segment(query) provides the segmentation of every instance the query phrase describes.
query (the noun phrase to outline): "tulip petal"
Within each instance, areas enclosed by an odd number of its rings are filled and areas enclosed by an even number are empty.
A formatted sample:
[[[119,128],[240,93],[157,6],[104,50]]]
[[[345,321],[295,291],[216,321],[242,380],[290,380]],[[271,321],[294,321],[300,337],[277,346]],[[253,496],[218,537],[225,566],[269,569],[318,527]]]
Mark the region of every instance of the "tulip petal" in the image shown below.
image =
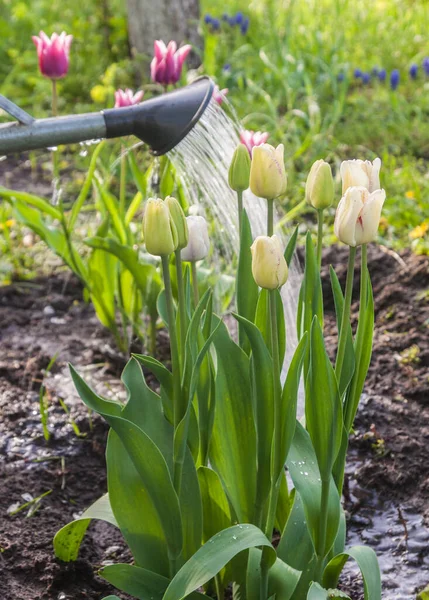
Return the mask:
[[[372,242],[376,239],[383,205],[386,198],[385,190],[381,190],[379,189],[372,193],[365,202],[358,219],[355,232],[356,245],[360,245]]]
[[[357,223],[360,213],[364,206],[365,200],[368,195],[368,190],[363,187],[349,187],[341,200],[337,208],[334,224],[334,231],[339,240],[352,247],[356,246],[356,231]]]

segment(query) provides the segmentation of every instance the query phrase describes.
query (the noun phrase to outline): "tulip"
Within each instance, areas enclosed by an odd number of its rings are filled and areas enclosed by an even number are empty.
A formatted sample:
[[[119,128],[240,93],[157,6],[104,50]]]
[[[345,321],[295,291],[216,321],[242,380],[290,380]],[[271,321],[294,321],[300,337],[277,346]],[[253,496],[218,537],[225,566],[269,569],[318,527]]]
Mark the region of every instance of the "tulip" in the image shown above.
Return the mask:
[[[374,241],[376,238],[380,220],[382,207],[385,200],[386,195],[384,190],[379,189],[371,193],[365,187],[360,186],[356,187],[349,187],[346,191],[338,206],[335,218],[334,227],[334,231],[339,240],[348,245],[354,247]]]
[[[204,259],[208,254],[210,246],[207,223],[204,217],[200,216],[188,216],[186,220],[188,225],[189,237],[187,246],[181,252],[182,260],[190,262],[195,262]]]
[[[373,162],[360,160],[350,160],[341,162],[340,172],[342,180],[342,194],[344,195],[347,189],[348,188],[354,186],[363,186],[370,192],[380,189],[380,182],[379,175],[381,166],[381,162],[380,158],[376,158]]]
[[[322,160],[318,160],[313,165],[307,178],[305,194],[306,201],[317,210],[322,210],[329,207],[333,203],[334,195],[334,185],[331,168],[329,164]]]
[[[285,193],[287,185],[287,178],[284,163],[284,147],[282,143],[276,148],[268,144],[263,144],[253,148],[250,176],[250,190],[257,196],[272,200]]]
[[[240,143],[235,150],[229,170],[229,184],[230,188],[237,192],[242,192],[249,187],[249,183],[251,163],[248,151],[244,145]]]
[[[174,252],[178,244],[178,236],[176,227],[172,218],[167,204],[160,199],[156,199],[150,198],[147,203],[143,220],[143,227],[144,239],[147,251],[151,254],[157,256],[166,256]]]
[[[135,105],[140,103],[143,97],[144,93],[143,91],[139,91],[135,93],[130,89],[124,89],[126,90],[118,89],[115,93],[115,108],[127,107],[130,106]]]
[[[399,84],[400,80],[400,74],[398,69],[394,69],[391,74],[390,79],[390,86],[393,91],[395,91],[397,88]]]
[[[213,92],[213,99],[220,105],[222,104],[225,98],[229,91],[228,88],[223,88],[225,89],[220,90],[218,86],[216,85]]]
[[[261,236],[257,237],[251,247],[252,259],[252,271],[253,277],[258,286],[265,289],[273,290],[278,288],[286,283],[288,275],[288,269],[281,243],[278,236],[274,235],[270,237],[266,236]]]
[[[178,49],[176,42],[170,41],[167,47],[161,39],[154,42],[154,57],[151,63],[151,77],[153,81],[164,85],[175,84],[180,79],[184,62],[188,55],[191,49],[191,45],[185,45]]]
[[[73,37],[72,35],[67,35],[64,31],[59,35],[54,32],[50,38],[41,30],[38,36],[33,36],[32,39],[37,49],[40,72],[46,77],[53,79],[58,79],[63,77],[67,74],[69,67],[69,56],[70,48]]]
[[[270,135],[266,132],[261,132],[259,131],[255,132],[251,130],[244,130],[240,132],[240,139],[241,143],[245,145],[248,150],[250,155],[252,155],[252,151],[254,147],[259,146],[265,143]]]
[[[168,207],[172,219],[176,228],[177,232],[178,239],[177,248],[182,249],[186,247],[188,243],[188,227],[185,215],[181,206],[177,200],[170,196],[165,199],[165,203]]]

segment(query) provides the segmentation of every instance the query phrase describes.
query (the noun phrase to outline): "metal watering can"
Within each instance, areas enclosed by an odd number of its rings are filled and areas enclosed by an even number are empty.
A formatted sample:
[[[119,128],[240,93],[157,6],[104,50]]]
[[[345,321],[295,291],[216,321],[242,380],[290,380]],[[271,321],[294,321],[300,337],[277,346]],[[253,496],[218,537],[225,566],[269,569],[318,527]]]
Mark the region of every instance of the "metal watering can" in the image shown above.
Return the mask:
[[[19,121],[0,125],[0,155],[81,142],[103,138],[113,138],[134,135],[150,146],[155,155],[165,154],[177,145],[189,132],[198,121],[212,98],[214,85],[210,78],[203,76],[187,86],[148,100],[133,106],[109,109],[99,112],[42,119],[37,120],[6,98],[0,94],[0,107]]]

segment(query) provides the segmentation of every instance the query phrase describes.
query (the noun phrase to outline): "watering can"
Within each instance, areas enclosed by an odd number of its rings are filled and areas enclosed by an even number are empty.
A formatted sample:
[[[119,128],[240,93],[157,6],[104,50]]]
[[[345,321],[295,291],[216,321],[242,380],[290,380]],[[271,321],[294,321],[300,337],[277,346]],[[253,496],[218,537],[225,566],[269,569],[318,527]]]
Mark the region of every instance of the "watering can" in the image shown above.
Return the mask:
[[[185,137],[198,121],[212,98],[214,85],[210,78],[204,76],[197,79],[190,85],[150,99],[134,106],[109,109],[98,112],[42,119],[37,120],[0,94],[0,107],[18,121],[0,125],[0,155],[81,142],[103,138],[113,138],[134,135],[150,146],[154,154],[159,155],[165,154],[173,148]]]

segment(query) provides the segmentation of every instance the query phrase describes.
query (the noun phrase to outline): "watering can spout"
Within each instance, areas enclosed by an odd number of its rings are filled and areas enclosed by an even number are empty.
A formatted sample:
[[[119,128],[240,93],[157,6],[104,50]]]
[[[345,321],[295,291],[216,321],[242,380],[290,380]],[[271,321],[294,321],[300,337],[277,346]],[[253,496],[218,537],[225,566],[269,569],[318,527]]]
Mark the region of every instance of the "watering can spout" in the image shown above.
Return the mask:
[[[110,109],[95,113],[36,120],[5,98],[0,95],[0,107],[20,121],[0,125],[0,155],[98,139],[103,138],[113,138],[134,135],[149,145],[154,153],[158,155],[164,154],[173,148],[185,137],[198,121],[210,102],[215,84],[207,77],[200,77],[190,85],[153,98],[134,106]]]

